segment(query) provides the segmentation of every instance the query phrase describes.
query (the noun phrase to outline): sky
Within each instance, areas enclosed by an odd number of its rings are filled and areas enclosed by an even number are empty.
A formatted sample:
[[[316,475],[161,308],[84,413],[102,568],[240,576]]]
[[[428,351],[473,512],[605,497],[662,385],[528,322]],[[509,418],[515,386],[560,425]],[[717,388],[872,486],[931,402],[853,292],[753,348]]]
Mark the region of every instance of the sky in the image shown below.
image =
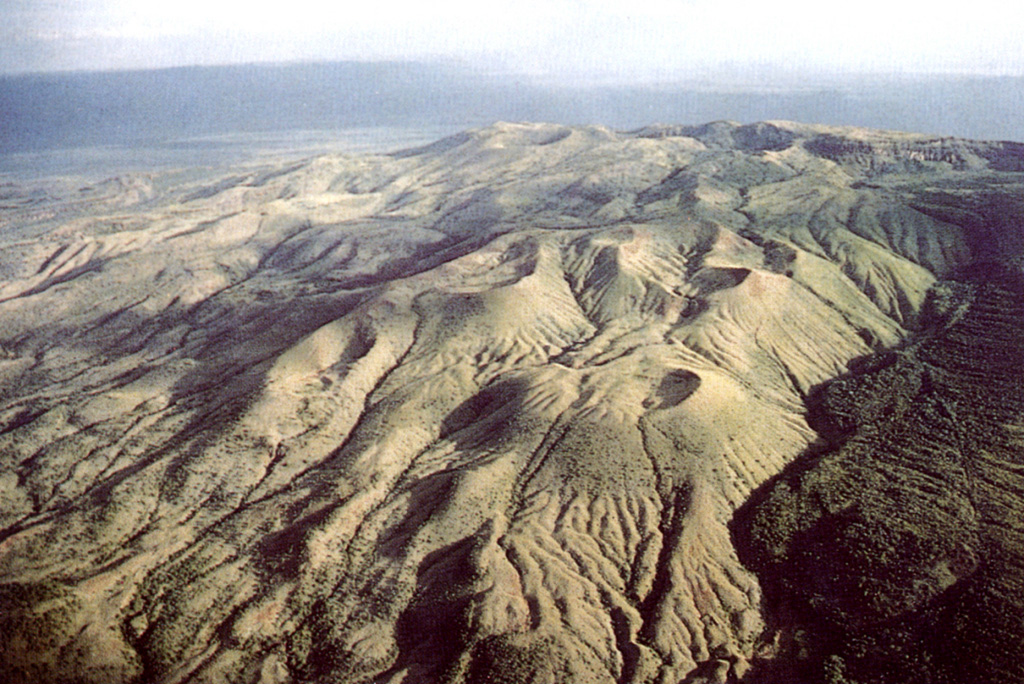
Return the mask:
[[[491,71],[520,73],[545,78],[565,78],[617,82],[682,80],[726,70],[748,74],[766,70],[1024,75],[1024,4],[995,0],[932,0],[859,0],[855,3],[824,3],[819,0],[512,0],[503,2],[423,0],[245,0],[0,0],[0,72],[131,69],[203,64],[340,60],[453,60]]]

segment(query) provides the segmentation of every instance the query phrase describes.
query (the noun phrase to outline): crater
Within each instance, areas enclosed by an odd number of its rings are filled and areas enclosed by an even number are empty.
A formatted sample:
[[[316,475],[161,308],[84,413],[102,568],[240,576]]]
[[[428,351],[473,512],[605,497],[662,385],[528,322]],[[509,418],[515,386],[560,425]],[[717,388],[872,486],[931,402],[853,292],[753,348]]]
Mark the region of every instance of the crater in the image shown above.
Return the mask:
[[[699,376],[692,372],[682,369],[677,369],[664,376],[652,395],[645,402],[645,408],[662,409],[675,407],[691,396],[699,387],[701,383]]]

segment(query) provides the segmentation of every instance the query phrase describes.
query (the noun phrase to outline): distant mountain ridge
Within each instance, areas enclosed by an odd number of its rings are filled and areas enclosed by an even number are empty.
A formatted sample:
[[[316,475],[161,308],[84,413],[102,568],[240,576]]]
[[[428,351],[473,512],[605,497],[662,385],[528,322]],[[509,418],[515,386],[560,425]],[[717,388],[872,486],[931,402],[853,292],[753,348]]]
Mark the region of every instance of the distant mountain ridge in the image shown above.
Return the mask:
[[[568,124],[603,123],[619,129],[634,129],[654,120],[681,121],[793,119],[979,138],[1024,140],[1016,114],[1024,107],[1024,78],[943,76],[816,79],[812,86],[786,84],[774,89],[759,85],[670,84],[654,86],[549,85],[523,76],[486,74],[463,66],[409,62],[343,62],[175,68],[147,71],[34,74],[0,77],[0,155],[105,145],[135,146],[174,142],[189,147],[210,143],[195,140],[229,134],[275,131],[334,130],[361,127],[449,126],[452,131],[502,120],[542,120]]]

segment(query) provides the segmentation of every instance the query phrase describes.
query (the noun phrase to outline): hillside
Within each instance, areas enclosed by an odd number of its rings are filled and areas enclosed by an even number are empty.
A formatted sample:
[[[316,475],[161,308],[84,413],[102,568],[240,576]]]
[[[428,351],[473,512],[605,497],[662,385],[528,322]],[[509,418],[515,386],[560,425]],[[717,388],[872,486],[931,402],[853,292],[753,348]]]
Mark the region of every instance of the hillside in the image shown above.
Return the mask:
[[[1024,493],[1024,378],[1020,377],[1024,236],[1024,145],[774,122],[746,125],[721,122],[699,126],[653,126],[627,134],[596,127],[500,123],[389,156],[322,156],[292,163],[249,165],[215,178],[195,172],[136,174],[98,183],[9,184],[0,190],[0,670],[4,682],[480,683],[485,682],[901,682],[1024,681],[1017,655],[1024,646],[1024,531],[1018,519]]]

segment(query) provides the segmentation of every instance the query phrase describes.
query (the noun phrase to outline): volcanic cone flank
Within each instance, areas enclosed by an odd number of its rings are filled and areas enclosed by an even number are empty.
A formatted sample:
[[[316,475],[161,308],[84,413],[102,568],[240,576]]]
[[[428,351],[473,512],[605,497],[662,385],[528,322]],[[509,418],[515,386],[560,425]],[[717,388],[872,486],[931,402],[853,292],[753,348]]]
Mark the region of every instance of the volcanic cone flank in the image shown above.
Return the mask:
[[[143,176],[83,189],[56,184],[31,209],[12,201],[0,217],[0,673],[4,682],[452,682],[687,682],[770,681],[951,682],[987,671],[1024,679],[1012,655],[1022,643],[1024,539],[1014,513],[1022,504],[1020,428],[1024,421],[1018,364],[1024,216],[1024,146],[775,122],[745,126],[721,122],[618,133],[604,128],[502,123],[393,155],[320,157],[293,164],[242,167],[227,175],[173,184]]]

